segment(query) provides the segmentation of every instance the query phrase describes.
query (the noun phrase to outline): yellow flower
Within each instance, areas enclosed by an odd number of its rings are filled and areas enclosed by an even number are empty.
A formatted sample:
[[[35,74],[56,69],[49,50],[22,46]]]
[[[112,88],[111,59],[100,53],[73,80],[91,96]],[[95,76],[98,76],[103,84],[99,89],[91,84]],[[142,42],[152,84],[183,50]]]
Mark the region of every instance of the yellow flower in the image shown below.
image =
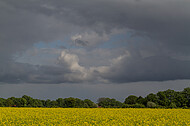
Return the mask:
[[[121,109],[103,108],[93,108],[95,109],[89,108],[9,108],[1,107],[0,110],[0,125],[4,126],[5,125],[12,126],[16,125],[23,126],[32,126],[41,125],[39,126],[55,125],[66,126],[77,125],[86,126],[84,125],[91,126],[103,125],[108,126],[123,126],[128,125],[132,126],[134,125],[139,126],[143,125],[144,126],[155,125],[153,126],[170,125],[190,125],[190,110],[188,109],[147,109],[149,108],[144,109],[124,108],[126,109],[119,108]]]

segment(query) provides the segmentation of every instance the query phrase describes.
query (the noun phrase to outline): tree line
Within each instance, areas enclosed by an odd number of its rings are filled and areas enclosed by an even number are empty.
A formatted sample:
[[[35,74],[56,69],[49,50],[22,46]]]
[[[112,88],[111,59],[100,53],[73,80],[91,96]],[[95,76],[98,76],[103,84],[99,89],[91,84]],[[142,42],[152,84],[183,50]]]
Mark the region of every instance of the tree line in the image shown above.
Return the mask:
[[[59,98],[55,100],[51,100],[49,99],[45,100],[35,99],[29,96],[25,95],[20,98],[11,97],[6,99],[2,98],[0,98],[0,107],[41,107],[54,108],[58,107],[65,108],[95,108],[99,107],[108,108],[190,108],[190,87],[186,88],[185,87],[183,91],[176,91],[169,89],[165,91],[160,91],[155,94],[153,93],[148,94],[147,96],[143,98],[142,96],[136,97],[138,96],[132,95],[128,96],[123,103],[114,99],[102,97],[97,100],[97,104],[88,99],[82,100],[78,98],[72,98],[74,97],[66,98]]]

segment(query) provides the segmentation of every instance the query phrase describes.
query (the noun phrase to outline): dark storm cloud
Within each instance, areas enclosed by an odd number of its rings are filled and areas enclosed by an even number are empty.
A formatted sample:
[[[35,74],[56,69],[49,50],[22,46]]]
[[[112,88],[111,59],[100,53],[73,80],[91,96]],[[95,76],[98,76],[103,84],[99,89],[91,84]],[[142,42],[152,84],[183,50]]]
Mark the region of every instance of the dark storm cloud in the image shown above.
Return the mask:
[[[83,41],[79,39],[76,39],[75,41],[75,45],[78,46],[84,46],[84,47],[88,45],[89,42],[87,41]]]
[[[0,82],[13,83],[21,83],[21,81],[31,83],[58,83],[83,81],[77,73],[82,76],[89,72],[86,68],[79,65],[76,55],[68,55],[75,58],[72,66],[68,66],[67,58],[63,60],[67,65],[61,67],[43,66],[35,70],[34,65],[19,64],[15,63],[13,58],[16,54],[18,55],[33,46],[33,44],[41,41],[48,42],[59,40],[64,40],[65,36],[70,35],[73,33],[81,33],[89,31],[93,31],[101,35],[105,33],[109,35],[113,29],[129,29],[133,31],[134,38],[139,36],[149,38],[147,43],[157,43],[147,47],[150,53],[155,53],[155,50],[150,50],[156,46],[160,47],[160,52],[156,53],[154,57],[150,57],[144,58],[134,57],[128,60],[127,57],[121,60],[114,66],[112,65],[108,67],[107,71],[93,70],[100,74],[96,75],[114,82],[152,81],[157,81],[181,79],[190,79],[190,74],[189,61],[185,61],[168,57],[168,54],[186,56],[190,55],[189,47],[190,49],[190,0],[162,0],[158,1],[148,0],[82,0],[59,0],[55,1],[49,0],[30,0],[26,1],[22,0],[1,0],[0,3],[0,68],[1,72],[0,75]],[[139,53],[137,52],[145,48],[144,43],[137,49],[129,49],[129,53]],[[83,46],[89,44],[84,40],[77,40],[76,43]],[[78,65],[76,71],[73,72],[72,67],[77,64]],[[157,57],[160,53],[162,57]],[[90,72],[93,76],[93,71]]]
[[[46,7],[47,8],[53,7],[55,12],[63,12],[56,14],[52,13],[52,15],[60,19],[65,17],[67,11],[67,20],[76,24],[83,26],[87,26],[98,30],[95,27],[100,23],[104,24],[101,30],[108,30],[114,27],[123,28],[123,27],[132,29],[138,32],[143,32],[151,37],[164,41],[163,43],[168,42],[174,45],[179,43],[182,44],[189,42],[189,36],[188,36],[190,24],[189,23],[190,17],[190,13],[189,9],[190,3],[188,0],[183,0],[179,2],[178,0],[168,0],[164,1],[164,0],[159,1],[145,0],[139,1],[137,2],[133,0],[120,0],[116,1],[112,0],[100,0],[88,1],[84,0],[80,1],[74,0],[68,1],[56,1],[58,2],[51,1],[47,2]],[[45,12],[38,10],[42,13]],[[61,14],[64,16],[62,18]]]
[[[8,66],[1,70],[0,77],[0,82],[3,83],[9,83],[13,84],[20,83],[63,83],[68,81],[67,78],[64,77],[63,73],[70,73],[69,69],[57,67],[51,66],[45,66],[33,65],[21,63],[11,63],[13,64],[9,64]]]
[[[25,63],[15,63],[17,62],[12,63],[1,69],[0,78],[0,83],[16,84],[21,83],[45,84],[52,84],[71,83],[77,83],[84,82],[88,80],[88,78],[83,78],[83,71],[80,71],[80,67],[79,65],[79,69],[74,70],[70,68],[72,65],[71,66],[67,63],[63,63],[65,61],[62,61],[62,64],[65,64],[62,66],[52,66],[42,65],[44,66],[38,65],[33,65]],[[75,66],[75,61],[74,64]]]
[[[5,2],[11,7],[18,11],[22,11],[23,15],[25,13],[25,18],[29,13],[29,16],[35,15],[34,19],[37,18],[37,19],[45,17],[52,17],[61,22],[68,22],[73,24],[77,26],[84,27],[94,30],[100,33],[106,31],[108,34],[112,28],[126,28],[134,30],[134,31],[145,35],[149,37],[154,41],[156,40],[167,48],[172,50],[179,51],[179,53],[189,52],[188,48],[190,45],[189,43],[190,39],[189,35],[190,31],[190,10],[189,12],[190,1],[186,0],[179,1],[177,0],[163,0],[159,1],[145,0],[140,1],[130,0],[120,0],[116,1],[112,0],[95,0],[91,1],[83,0],[79,1],[75,0],[53,1],[29,1],[25,2],[21,1],[15,1],[9,0]],[[49,36],[53,36],[53,32],[48,34]],[[12,21],[18,20],[15,16]],[[65,31],[67,28],[62,27]],[[57,30],[58,33],[62,31]],[[45,23],[47,22],[42,21],[41,22]],[[42,24],[40,23],[35,23],[36,24]],[[53,28],[49,30],[54,30]]]
[[[118,63],[112,66],[106,71],[102,73],[103,78],[107,78],[107,79],[117,83],[135,82],[142,81],[163,81],[181,79],[188,79],[190,78],[189,73],[190,75],[190,61],[183,61],[162,56],[151,56],[153,57],[141,58],[137,58],[139,59],[133,58],[125,58],[121,59]]]

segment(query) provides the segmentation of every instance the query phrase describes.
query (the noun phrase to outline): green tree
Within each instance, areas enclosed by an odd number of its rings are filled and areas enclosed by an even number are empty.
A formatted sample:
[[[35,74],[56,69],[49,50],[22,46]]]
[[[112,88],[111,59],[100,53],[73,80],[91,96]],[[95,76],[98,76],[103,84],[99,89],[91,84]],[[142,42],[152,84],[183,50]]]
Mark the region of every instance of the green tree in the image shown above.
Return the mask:
[[[65,102],[66,101],[62,98],[59,98],[56,100],[59,107],[64,107],[62,108],[66,107]]]
[[[117,101],[115,100],[117,99],[103,98],[99,98],[98,101],[98,105],[105,108],[115,108],[122,107],[123,104],[121,102]]]
[[[139,96],[136,101],[138,104],[146,105],[147,101],[146,99],[140,96]]]
[[[84,106],[84,101],[80,99],[76,98],[75,99],[75,107],[78,108],[83,108]]]
[[[49,107],[47,108],[51,107],[51,100],[49,99],[48,98],[45,102],[45,107]]]
[[[177,107],[183,107],[187,106],[188,101],[187,100],[185,97],[185,95],[181,92],[176,92],[175,95],[175,97],[173,101]]]
[[[168,106],[169,102],[169,101],[166,96],[164,92],[161,91],[157,93],[158,99],[158,104],[162,106]]]
[[[76,99],[72,97],[68,98],[63,99],[65,100],[66,107],[73,108],[75,107],[76,103]]]
[[[13,99],[12,101],[9,97],[6,101],[6,106],[9,107],[13,106],[14,104]]]
[[[85,99],[84,102],[86,104],[91,108],[93,108],[95,103],[88,99]]]
[[[84,108],[89,108],[89,105],[86,103],[84,103]]]
[[[149,94],[145,97],[146,101],[151,101],[157,104],[158,102],[158,96],[155,94],[151,93]]]
[[[57,101],[54,101],[54,100],[50,102],[50,107],[53,108],[57,108],[58,106],[58,105]]]
[[[169,89],[163,92],[165,94],[167,101],[166,99],[167,103],[167,107],[168,106],[173,102],[175,101],[175,97],[176,93],[174,90]]]
[[[31,107],[33,107],[33,103],[34,101],[32,97],[25,95],[23,95],[22,98],[26,99],[27,103],[26,102],[26,106]]]
[[[133,95],[131,95],[126,98],[124,103],[127,104],[136,104],[137,102],[138,97]]]
[[[2,98],[0,98],[0,107],[2,107],[7,106],[5,104],[6,100]]]
[[[186,104],[189,108],[190,106],[190,87],[186,87],[188,88],[184,88],[184,91],[183,89],[182,94],[184,94],[184,96],[186,103],[183,104]]]

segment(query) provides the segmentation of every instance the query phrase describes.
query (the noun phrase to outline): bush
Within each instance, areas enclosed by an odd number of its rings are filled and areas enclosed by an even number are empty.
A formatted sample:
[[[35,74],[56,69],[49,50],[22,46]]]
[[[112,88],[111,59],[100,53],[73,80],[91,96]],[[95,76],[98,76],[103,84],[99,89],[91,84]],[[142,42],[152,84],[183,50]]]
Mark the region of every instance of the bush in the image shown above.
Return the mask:
[[[93,103],[92,108],[97,108],[99,106],[95,103]]]
[[[187,106],[183,106],[183,109],[188,109],[188,107]]]
[[[169,106],[169,108],[177,108],[176,104],[172,102]]]
[[[139,104],[138,103],[131,105],[127,104],[123,104],[122,108],[144,108],[146,107],[142,104]]]
[[[145,105],[136,103],[136,104],[133,105],[133,108],[145,108]]]
[[[147,107],[150,108],[156,108],[157,106],[154,102],[148,101],[147,103]]]
[[[163,108],[161,109],[167,108],[165,106],[157,105],[156,104],[156,108]]]

